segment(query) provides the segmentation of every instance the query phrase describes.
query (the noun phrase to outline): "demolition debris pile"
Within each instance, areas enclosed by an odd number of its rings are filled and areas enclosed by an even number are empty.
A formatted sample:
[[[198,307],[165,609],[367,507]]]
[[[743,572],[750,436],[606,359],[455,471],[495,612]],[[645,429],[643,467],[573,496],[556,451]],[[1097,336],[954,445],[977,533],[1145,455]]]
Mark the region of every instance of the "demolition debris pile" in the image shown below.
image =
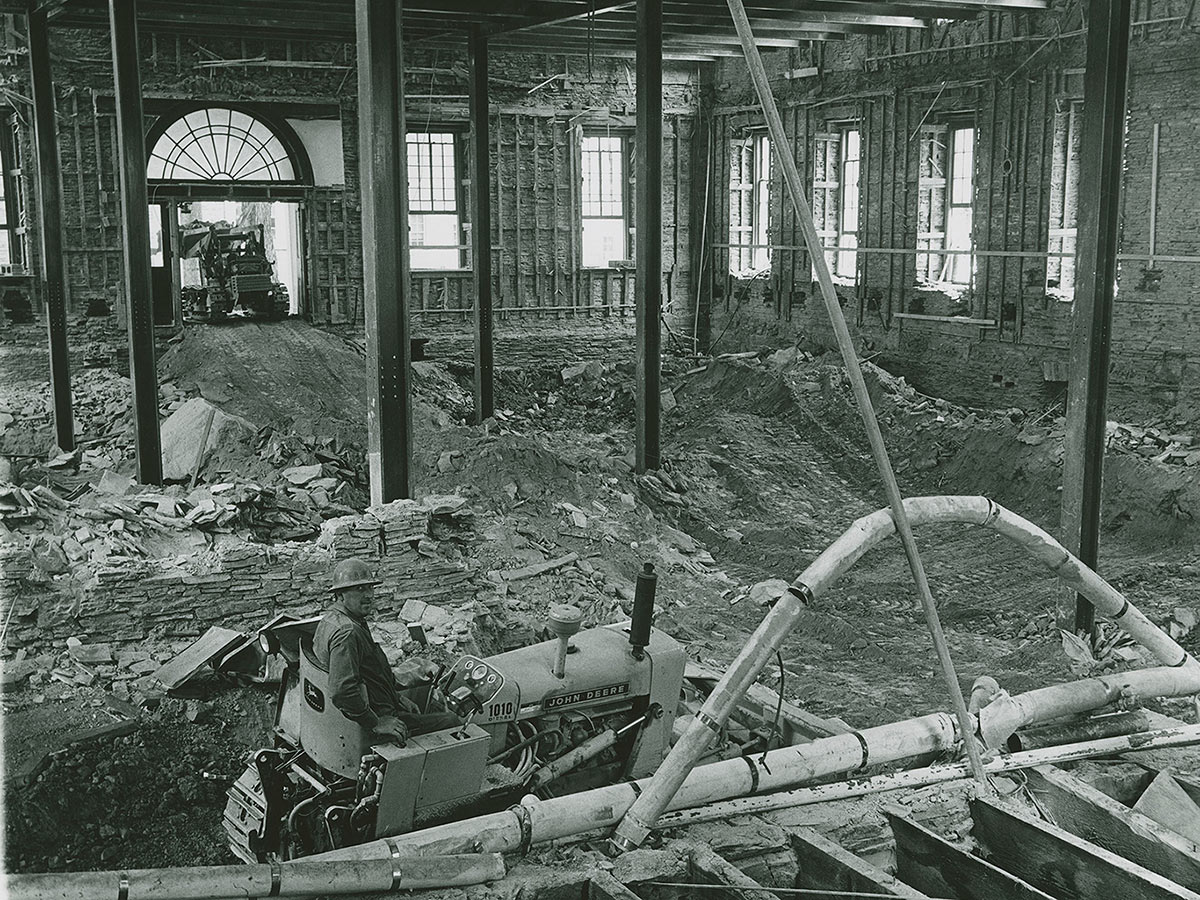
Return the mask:
[[[276,610],[319,610],[332,559],[361,554],[383,565],[387,582],[378,633],[389,653],[414,654],[406,622],[423,622],[434,658],[507,649],[536,640],[550,604],[568,602],[583,609],[585,627],[627,616],[636,572],[649,560],[659,572],[657,625],[687,645],[689,657],[720,669],[736,654],[779,590],[854,519],[882,505],[843,372],[831,359],[791,347],[769,353],[735,354],[700,364],[670,358],[664,364],[663,468],[640,476],[633,469],[633,365],[621,358],[497,372],[497,415],[486,423],[468,426],[469,392],[443,365],[419,362],[414,469],[421,505],[366,511],[364,358],[352,340],[290,322],[187,329],[161,361],[160,410],[177,481],[158,489],[132,483],[127,379],[105,367],[81,371],[74,378],[83,444],[78,454],[51,452],[47,391],[31,376],[0,391],[0,454],[10,457],[0,485],[0,597],[5,608],[5,702],[9,724],[127,701],[137,732],[79,745],[56,757],[10,815],[9,865],[29,871],[215,862],[223,788],[240,768],[239,753],[261,743],[265,719],[216,683],[195,685],[199,698],[164,697],[152,677],[215,623],[250,633]],[[945,707],[917,613],[901,553],[877,550],[808,612],[765,681],[818,715],[842,717],[859,727]],[[1054,529],[1063,426],[1054,413],[969,410],[920,394],[900,379],[868,364],[868,384],[906,493],[984,493]],[[1051,582],[973,534],[918,536],[963,680],[989,673],[1013,692],[1063,678],[1072,662],[1061,654]],[[1190,429],[1173,424],[1141,435],[1132,454],[1115,437],[1106,500],[1105,571],[1151,616],[1188,635],[1200,599],[1193,511],[1200,509],[1193,467],[1171,449]],[[147,742],[140,764],[192,781],[119,821],[99,811],[117,798],[144,789],[120,760],[129,740]],[[49,795],[82,797],[75,820],[55,818]],[[11,829],[54,838],[57,860]],[[1096,667],[1128,663],[1116,656],[1092,661]],[[168,847],[152,835],[177,835]]]

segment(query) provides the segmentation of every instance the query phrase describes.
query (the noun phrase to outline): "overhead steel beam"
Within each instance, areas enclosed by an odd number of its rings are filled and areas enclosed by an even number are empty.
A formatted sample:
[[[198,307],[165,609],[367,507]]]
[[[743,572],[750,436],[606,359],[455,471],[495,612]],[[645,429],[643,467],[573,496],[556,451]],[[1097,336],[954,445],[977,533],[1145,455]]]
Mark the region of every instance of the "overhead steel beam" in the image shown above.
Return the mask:
[[[1093,0],[1089,11],[1084,84],[1084,114],[1079,172],[1077,258],[1066,417],[1062,507],[1062,535],[1064,545],[1090,567],[1097,570],[1104,446],[1106,442],[1106,401],[1117,262],[1131,15],[1131,0]],[[1076,633],[1091,635],[1095,626],[1094,610],[1085,597],[1075,598],[1074,627]]]
[[[162,466],[153,317],[145,138],[141,96],[136,0],[109,0],[121,193],[125,296],[127,305],[128,335],[138,477],[143,484],[161,484]]]
[[[62,215],[61,176],[55,120],[54,97],[47,20],[44,12],[34,11],[28,15],[28,40],[35,140],[38,160],[37,190],[41,229],[41,266],[46,305],[52,405],[57,445],[63,450],[74,450],[74,430],[65,298],[66,271],[62,243]]]
[[[471,236],[473,277],[475,289],[475,379],[474,394],[476,422],[483,422],[494,414],[494,369],[490,183],[490,141],[488,89],[488,39],[480,27],[473,27],[468,35],[469,69],[472,214]]]
[[[367,429],[371,503],[376,505],[412,496],[412,424],[411,359],[408,296],[410,288],[402,24],[402,0],[356,0],[359,106],[360,176],[363,224],[364,301],[368,380]]]
[[[663,0],[637,0],[636,165],[635,231],[636,369],[636,435],[635,468],[640,474],[660,467],[662,233],[662,105]]]

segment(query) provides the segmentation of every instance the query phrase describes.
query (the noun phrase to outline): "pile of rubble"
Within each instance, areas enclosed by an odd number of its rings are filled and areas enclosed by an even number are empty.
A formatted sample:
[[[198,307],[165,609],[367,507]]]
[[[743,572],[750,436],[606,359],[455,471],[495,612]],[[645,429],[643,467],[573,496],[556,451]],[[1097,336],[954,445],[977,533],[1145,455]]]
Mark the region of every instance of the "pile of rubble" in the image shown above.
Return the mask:
[[[1109,422],[1107,436],[1109,449],[1134,454],[1151,459],[1158,463],[1189,466],[1200,465],[1200,448],[1194,435],[1170,430],[1170,425],[1154,426],[1142,426]],[[1178,426],[1187,423],[1174,423]]]

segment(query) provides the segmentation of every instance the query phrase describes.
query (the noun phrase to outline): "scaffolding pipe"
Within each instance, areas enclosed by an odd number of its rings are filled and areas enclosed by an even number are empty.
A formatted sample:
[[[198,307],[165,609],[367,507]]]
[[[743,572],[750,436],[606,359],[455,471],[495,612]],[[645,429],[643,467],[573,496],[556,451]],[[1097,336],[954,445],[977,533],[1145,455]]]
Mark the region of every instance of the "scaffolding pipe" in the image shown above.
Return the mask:
[[[853,343],[839,303],[821,243],[790,146],[742,0],[727,0],[754,86],[766,120],[772,147],[782,170],[840,352],[915,585],[943,679],[962,733],[967,757],[982,792],[990,791],[978,747],[974,742],[971,721],[911,527]],[[812,597],[808,586],[795,584],[777,603],[781,629],[777,631],[763,623],[657,771],[651,785],[628,812],[612,836],[613,849],[624,852],[641,845],[657,818],[721,728]]]
[[[99,897],[119,897],[125,900],[207,900],[226,897],[298,897],[467,886],[502,879],[506,873],[503,858],[497,853],[444,856],[406,857],[389,853],[387,858],[365,859],[335,862],[308,860],[269,864],[190,867],[100,872],[67,872],[8,875],[7,882],[9,900],[92,900]]]
[[[1105,676],[1033,691],[1010,699],[1003,694],[980,712],[983,729],[999,750],[1015,730],[1072,712],[1085,712],[1136,696],[1185,696],[1200,693],[1200,664],[1101,578],[1042,529],[984,497],[934,496],[905,499],[905,509],[913,525],[960,524],[987,527],[1015,542],[1164,663],[1161,667]],[[954,717],[944,712],[772,751],[760,757],[733,759],[697,767],[687,777],[667,808],[680,809],[796,786],[823,776],[851,773],[872,766],[951,749],[960,738]],[[322,854],[318,859],[384,858],[393,853],[513,852],[526,850],[532,845],[610,827],[622,818],[650,778],[541,801],[531,796],[510,810]],[[825,592],[868,551],[892,535],[896,527],[888,509],[859,518],[796,579],[817,597]],[[777,604],[764,622],[774,617],[782,602]]]

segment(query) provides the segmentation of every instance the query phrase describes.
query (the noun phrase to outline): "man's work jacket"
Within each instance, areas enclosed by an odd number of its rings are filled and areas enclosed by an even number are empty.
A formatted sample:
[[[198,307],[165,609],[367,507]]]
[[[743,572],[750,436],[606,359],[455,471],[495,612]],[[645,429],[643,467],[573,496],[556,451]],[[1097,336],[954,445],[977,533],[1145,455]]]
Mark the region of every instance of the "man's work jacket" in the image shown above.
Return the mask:
[[[374,730],[380,716],[398,716],[403,708],[387,657],[370,632],[365,619],[351,614],[338,603],[329,609],[316,628],[313,640],[313,649],[317,662],[328,670],[332,702],[347,717],[369,730]]]

